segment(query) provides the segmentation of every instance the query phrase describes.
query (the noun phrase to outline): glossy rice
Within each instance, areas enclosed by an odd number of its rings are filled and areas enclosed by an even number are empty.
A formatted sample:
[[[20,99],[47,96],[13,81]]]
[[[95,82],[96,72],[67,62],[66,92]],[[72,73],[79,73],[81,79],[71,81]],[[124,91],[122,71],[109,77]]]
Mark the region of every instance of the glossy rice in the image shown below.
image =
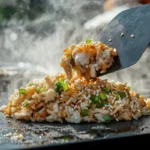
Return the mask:
[[[150,115],[150,99],[147,99],[142,95],[134,91],[125,83],[113,82],[115,81],[102,80],[97,77],[97,73],[104,73],[113,65],[114,59],[117,55],[116,50],[100,42],[92,42],[89,40],[85,41],[76,45],[72,45],[64,50],[64,54],[61,58],[60,64],[64,69],[65,73],[61,72],[53,76],[48,75],[41,79],[36,79],[29,82],[25,87],[21,87],[20,89],[16,89],[9,99],[9,101],[7,105],[1,107],[0,110],[2,112],[7,116],[15,119],[32,121],[35,122],[64,122],[76,123],[87,122],[110,122],[113,120],[119,121],[120,120],[128,120],[137,119],[144,115]]]
[[[117,55],[116,49],[114,49],[100,42],[96,42],[86,41],[87,42],[82,42],[76,45],[72,45],[65,49],[64,48],[63,55],[61,58],[60,64],[63,68],[68,78],[70,79],[74,73],[75,72],[77,72],[78,75],[85,76],[83,77],[87,79],[94,78],[95,78],[99,75],[97,74],[102,74],[106,72],[108,68],[109,68],[113,65],[114,59]]]
[[[70,81],[64,73],[59,73],[53,77],[48,75],[42,79],[36,79],[32,81],[24,87],[15,90],[14,94],[11,96],[7,105],[1,107],[1,110],[6,116],[15,118],[16,119],[27,120],[35,122],[44,122],[42,121],[51,122],[68,122],[72,123],[91,122],[109,122],[113,120],[119,121],[120,120],[126,120],[137,119],[144,115],[150,115],[150,99],[145,99],[145,97],[133,91],[128,87],[126,83],[116,83],[112,81],[102,80],[98,78],[87,80],[85,78],[81,77],[75,74]]]

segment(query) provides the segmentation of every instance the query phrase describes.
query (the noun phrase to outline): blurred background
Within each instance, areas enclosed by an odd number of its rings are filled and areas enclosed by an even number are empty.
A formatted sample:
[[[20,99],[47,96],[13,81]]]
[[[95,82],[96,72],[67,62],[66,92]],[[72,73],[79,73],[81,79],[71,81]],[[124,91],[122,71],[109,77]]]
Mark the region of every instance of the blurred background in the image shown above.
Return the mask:
[[[54,74],[60,71],[59,60],[63,49],[71,44],[76,43],[90,39],[97,42],[100,32],[103,27],[107,23],[120,12],[129,8],[150,3],[150,0],[79,0],[6,0],[0,0],[0,105],[5,104],[9,96],[13,93],[14,89],[24,85],[30,80],[34,78],[44,77],[47,74]],[[124,82],[128,82],[131,85],[133,89],[147,96],[150,96],[150,48],[148,48],[138,63],[131,67],[102,77],[104,79],[109,78],[107,79]]]

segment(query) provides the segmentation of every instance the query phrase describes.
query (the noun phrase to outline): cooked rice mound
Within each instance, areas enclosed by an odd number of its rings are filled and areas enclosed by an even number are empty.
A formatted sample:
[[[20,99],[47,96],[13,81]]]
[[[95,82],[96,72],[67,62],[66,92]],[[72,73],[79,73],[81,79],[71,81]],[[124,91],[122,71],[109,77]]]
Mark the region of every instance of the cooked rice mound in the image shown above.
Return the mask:
[[[7,105],[1,107],[1,111],[7,116],[12,117],[16,119],[27,120],[39,122],[47,121],[48,122],[62,122],[66,121],[71,123],[90,122],[109,122],[113,120],[126,120],[137,119],[144,115],[150,115],[150,99],[146,99],[141,95],[133,91],[128,87],[126,83],[119,83],[111,82],[107,80],[102,80],[98,78],[87,80],[85,78],[81,77],[75,74],[70,81],[64,73],[59,73],[53,77],[48,75],[42,79],[37,79],[33,80],[26,85],[26,87],[21,87],[20,89],[16,89],[13,95],[11,96]]]
[[[97,74],[102,74],[106,72],[108,68],[110,68],[112,65],[114,61],[114,57],[117,56],[116,49],[111,48],[104,44],[100,42],[91,42],[91,40],[87,40],[86,42],[82,42],[76,45],[72,45],[65,49],[64,49],[63,53],[64,52],[63,56],[61,58],[60,64],[63,68],[69,79],[71,78],[74,71],[78,73],[80,75],[84,76],[86,79],[95,78],[99,75]]]

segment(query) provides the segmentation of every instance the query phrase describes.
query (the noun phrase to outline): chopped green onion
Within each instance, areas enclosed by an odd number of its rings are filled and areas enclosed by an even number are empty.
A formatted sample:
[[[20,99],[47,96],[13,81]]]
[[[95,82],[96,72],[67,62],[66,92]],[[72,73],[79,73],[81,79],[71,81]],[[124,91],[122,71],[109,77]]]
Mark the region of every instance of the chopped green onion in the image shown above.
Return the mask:
[[[103,116],[104,121],[107,123],[109,123],[111,120],[110,116],[106,115],[107,116]]]
[[[64,82],[65,81],[61,79],[59,80],[55,83],[55,91],[59,93],[61,93],[63,91],[67,91],[68,89],[68,84]]]
[[[81,114],[83,117],[88,116],[88,110],[86,109],[81,109]]]
[[[87,43],[91,43],[91,40],[87,39],[86,42]]]
[[[100,95],[100,99],[103,100],[107,100],[107,97],[104,92],[101,92]]]
[[[108,88],[105,88],[104,91],[108,94],[112,91]]]
[[[29,82],[28,86],[32,86],[34,84],[30,83]]]
[[[103,102],[96,104],[97,109],[98,108],[101,108],[108,104],[107,102]]]
[[[136,97],[139,98],[140,94],[139,96],[139,93],[136,93]]]
[[[72,56],[71,54],[70,59],[71,61],[75,61],[74,60]]]
[[[95,95],[93,95],[93,97],[92,95],[90,99],[92,103],[93,104],[100,102],[99,101],[99,97]]]
[[[116,96],[116,100],[118,100],[120,97],[121,96],[117,93],[114,95]]]
[[[66,91],[68,90],[68,85],[69,84],[65,83],[63,85],[63,90]]]
[[[125,92],[120,92],[118,93],[123,100],[124,96],[125,98],[126,96]]]
[[[69,140],[69,137],[67,136],[63,136],[62,139],[65,140]]]
[[[29,104],[27,101],[23,103],[23,107],[27,107]]]
[[[26,93],[26,89],[22,88],[20,88],[19,91],[19,95],[24,95]]]
[[[40,93],[45,91],[45,88],[43,87],[37,87],[36,90],[37,93]]]
[[[56,82],[55,87],[55,91],[59,93],[63,90],[62,87],[63,81],[62,80],[58,80],[60,81]]]
[[[131,90],[131,86],[126,87],[129,89],[127,90]]]

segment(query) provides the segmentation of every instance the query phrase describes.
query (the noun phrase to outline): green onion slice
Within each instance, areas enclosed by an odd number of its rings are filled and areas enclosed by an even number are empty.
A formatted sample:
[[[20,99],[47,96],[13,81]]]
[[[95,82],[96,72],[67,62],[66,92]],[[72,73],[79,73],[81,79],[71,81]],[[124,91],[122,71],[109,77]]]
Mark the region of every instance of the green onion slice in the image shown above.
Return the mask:
[[[37,93],[40,93],[45,91],[45,88],[43,87],[37,87],[36,90]]]
[[[59,80],[55,83],[55,91],[59,93],[61,93],[63,91],[67,91],[68,89],[68,84],[64,82],[65,81],[61,79]]]
[[[35,84],[29,83],[28,86],[33,86]]]
[[[101,92],[100,95],[100,99],[103,100],[107,100],[107,97],[105,93],[103,92]]]
[[[92,95],[90,99],[92,103],[93,104],[100,102],[99,101],[99,97],[95,95],[93,95],[93,97]]]
[[[118,93],[123,100],[124,96],[125,98],[126,96],[125,92],[120,92]]]
[[[22,88],[20,88],[19,91],[19,95],[24,95],[26,93],[26,89]]]
[[[92,42],[90,41],[92,40],[87,39],[86,42],[87,44]]]
[[[110,116],[106,115],[107,116],[103,116],[104,121],[107,123],[109,123],[111,120]]]
[[[127,90],[131,90],[131,86],[126,87],[129,89]]]
[[[23,107],[27,107],[29,104],[27,101],[23,103]]]
[[[63,136],[62,139],[66,141],[67,140],[69,140],[69,136]]]
[[[140,94],[139,96],[139,93],[136,93],[136,97],[139,98]]]
[[[118,99],[119,101],[120,96],[117,92],[115,95],[117,101]]]
[[[111,89],[107,88],[104,89],[104,90],[106,94],[109,94],[111,91]]]
[[[72,56],[71,54],[70,59],[71,61],[75,61],[74,60]]]
[[[88,109],[81,109],[81,114],[83,117],[88,116]]]

